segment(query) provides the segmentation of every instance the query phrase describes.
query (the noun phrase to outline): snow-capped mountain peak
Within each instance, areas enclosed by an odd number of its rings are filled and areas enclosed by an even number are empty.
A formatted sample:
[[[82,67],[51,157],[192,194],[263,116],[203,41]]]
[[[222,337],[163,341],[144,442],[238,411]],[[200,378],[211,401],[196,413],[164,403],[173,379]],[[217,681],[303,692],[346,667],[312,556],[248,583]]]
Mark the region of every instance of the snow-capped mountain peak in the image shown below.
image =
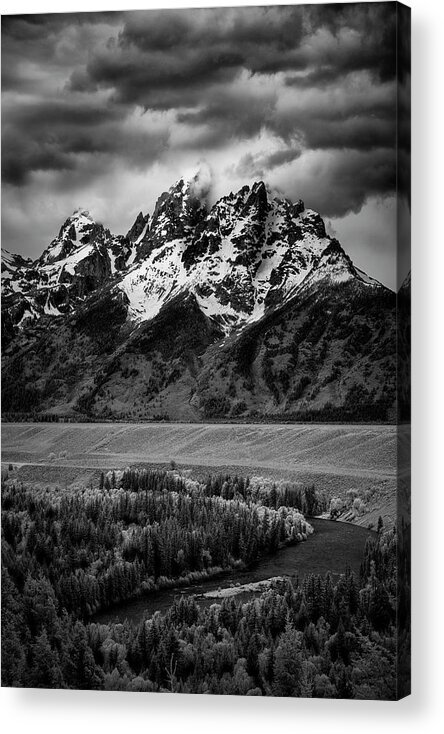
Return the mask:
[[[96,223],[93,219],[88,210],[80,208],[75,210],[71,216],[64,222],[57,237],[51,242],[49,246],[42,254],[38,261],[39,265],[47,265],[64,259],[68,256],[76,249],[84,245],[105,240],[106,234],[103,225]]]
[[[116,287],[121,289],[128,299],[130,317],[138,322],[153,318],[165,304],[181,291],[186,290],[194,295],[203,313],[217,322],[226,332],[260,318],[269,310],[294,296],[298,289],[328,277],[331,283],[345,282],[352,278],[368,284],[379,285],[356,268],[337,242],[327,235],[323,221],[317,212],[306,208],[301,198],[295,203],[280,197],[261,180],[223,197],[208,210],[206,199],[196,198],[196,181],[181,179],[159,198],[150,223],[140,243],[135,265]]]
[[[38,260],[34,263],[8,253],[2,254],[2,293],[4,297],[15,295],[20,301],[19,308],[14,308],[14,312],[18,317],[22,326],[28,318],[35,319],[41,315],[58,316],[72,311],[77,304],[102,285],[111,281],[114,276],[127,267],[129,260],[134,260],[135,246],[125,237],[112,235],[102,224],[95,222],[88,210],[79,207],[65,220],[57,236],[44,251]]]
[[[317,212],[306,208],[301,198],[294,203],[280,196],[263,181],[258,181],[220,198],[210,207],[208,202],[211,185],[211,173],[204,165],[187,178],[181,178],[158,198],[152,215],[140,213],[125,237],[113,235],[102,224],[95,222],[87,209],[79,208],[64,222],[58,234],[29,272],[25,281],[12,275],[13,290],[28,294],[33,287],[39,292],[28,309],[34,313],[58,314],[63,303],[63,310],[75,308],[76,299],[82,299],[99,287],[106,285],[127,304],[129,321],[139,323],[152,319],[166,303],[183,291],[192,294],[202,312],[226,332],[262,318],[267,312],[293,298],[299,289],[314,287],[320,282],[334,284],[355,280],[365,285],[382,286],[355,267],[338,242],[327,235],[323,220]],[[6,254],[4,269],[10,268],[11,256]]]

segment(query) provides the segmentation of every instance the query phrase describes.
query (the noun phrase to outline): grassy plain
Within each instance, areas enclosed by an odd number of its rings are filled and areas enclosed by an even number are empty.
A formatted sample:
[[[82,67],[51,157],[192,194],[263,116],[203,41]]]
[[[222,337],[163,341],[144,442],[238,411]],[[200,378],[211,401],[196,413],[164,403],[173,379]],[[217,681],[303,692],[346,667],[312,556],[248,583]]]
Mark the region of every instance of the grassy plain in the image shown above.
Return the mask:
[[[167,463],[173,460],[182,465],[195,466],[234,466],[314,473],[387,479],[394,476],[396,467],[396,427],[391,425],[265,424],[79,424],[12,423],[2,425],[2,460],[20,463],[55,463],[71,466],[79,465],[92,468],[117,467],[140,463]]]
[[[14,475],[22,481],[71,486],[95,482],[101,470],[121,469],[127,466],[147,466],[168,467],[173,460],[178,468],[200,478],[211,472],[219,471],[315,484],[317,489],[326,491],[329,496],[344,497],[348,489],[366,492],[369,499],[368,510],[357,522],[365,525],[376,522],[380,514],[389,521],[394,518],[396,507],[396,481],[398,464],[407,460],[409,448],[408,435],[397,438],[397,427],[392,425],[330,424],[251,424],[98,423],[88,424],[8,423],[2,425],[2,463],[15,465]]]

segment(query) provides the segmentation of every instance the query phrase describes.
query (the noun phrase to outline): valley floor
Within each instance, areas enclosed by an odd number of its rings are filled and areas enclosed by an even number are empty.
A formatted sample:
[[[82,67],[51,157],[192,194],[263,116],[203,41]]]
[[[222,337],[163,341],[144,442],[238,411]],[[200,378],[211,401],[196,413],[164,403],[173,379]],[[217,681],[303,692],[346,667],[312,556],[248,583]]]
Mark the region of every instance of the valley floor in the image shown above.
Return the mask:
[[[7,423],[2,425],[2,461],[9,462],[101,468],[119,468],[140,463],[169,463],[173,461],[182,466],[239,467],[257,471],[268,469],[280,474],[295,473],[384,480],[395,478],[397,465],[397,429],[395,425],[277,424],[133,424],[84,424]]]
[[[407,475],[410,442],[407,427],[398,428],[394,425],[332,424],[252,424],[114,423],[92,424],[4,423],[2,427],[2,461],[4,465],[14,464],[14,475],[22,481],[71,486],[75,484],[88,485],[100,471],[136,466],[169,468],[172,462],[180,469],[202,480],[210,471],[263,477],[275,481],[295,481],[315,485],[317,490],[326,492],[328,496],[345,498],[348,490],[356,490],[366,506],[352,520],[358,524],[375,527],[380,515],[386,524],[394,521],[396,510],[396,487],[400,467]]]

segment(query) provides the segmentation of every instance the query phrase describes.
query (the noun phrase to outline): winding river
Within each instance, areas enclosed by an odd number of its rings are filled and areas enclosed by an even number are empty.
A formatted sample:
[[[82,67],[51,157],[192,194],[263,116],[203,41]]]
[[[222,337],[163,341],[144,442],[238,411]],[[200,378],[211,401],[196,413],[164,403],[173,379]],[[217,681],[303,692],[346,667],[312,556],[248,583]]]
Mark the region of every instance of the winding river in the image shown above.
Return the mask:
[[[173,602],[177,595],[198,595],[235,584],[242,584],[262,581],[280,575],[303,578],[311,573],[323,575],[329,571],[336,577],[345,571],[347,564],[358,576],[368,536],[375,537],[375,532],[362,527],[346,523],[310,517],[309,522],[314,526],[314,532],[307,541],[283,548],[274,555],[263,559],[253,569],[237,572],[229,571],[217,577],[193,585],[162,590],[148,594],[140,598],[117,605],[94,616],[93,621],[102,623],[121,622],[127,619],[136,623],[157,611],[164,612]],[[218,601],[213,598],[198,598],[198,604],[208,606]],[[246,600],[255,593],[246,591],[235,598]]]

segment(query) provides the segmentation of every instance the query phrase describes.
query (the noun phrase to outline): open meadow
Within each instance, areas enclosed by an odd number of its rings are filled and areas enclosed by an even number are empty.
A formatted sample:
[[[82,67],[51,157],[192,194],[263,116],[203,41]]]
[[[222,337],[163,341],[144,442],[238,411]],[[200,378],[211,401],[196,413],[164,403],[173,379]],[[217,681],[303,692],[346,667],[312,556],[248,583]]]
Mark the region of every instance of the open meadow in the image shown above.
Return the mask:
[[[325,475],[366,479],[391,479],[395,477],[397,461],[396,427],[391,425],[271,424],[177,424],[166,423],[148,424],[111,424],[7,423],[2,425],[2,461],[20,464],[36,464],[97,469],[121,468],[142,463],[169,464],[172,460],[183,467],[241,467],[250,471],[271,470],[279,476],[287,477],[290,472],[295,477]]]
[[[409,453],[409,438],[392,425],[332,424],[252,424],[93,423],[66,424],[56,423],[7,423],[2,425],[2,461],[4,467],[14,465],[14,476],[21,481],[62,486],[83,485],[96,482],[100,472],[132,466],[150,466],[168,468],[171,464],[199,479],[204,479],[208,472],[224,472],[263,477],[275,481],[293,481],[311,484],[331,497],[345,498],[348,492],[357,490],[364,499],[365,507],[353,520],[360,524],[375,525],[380,515],[390,523],[396,514],[396,472]]]

